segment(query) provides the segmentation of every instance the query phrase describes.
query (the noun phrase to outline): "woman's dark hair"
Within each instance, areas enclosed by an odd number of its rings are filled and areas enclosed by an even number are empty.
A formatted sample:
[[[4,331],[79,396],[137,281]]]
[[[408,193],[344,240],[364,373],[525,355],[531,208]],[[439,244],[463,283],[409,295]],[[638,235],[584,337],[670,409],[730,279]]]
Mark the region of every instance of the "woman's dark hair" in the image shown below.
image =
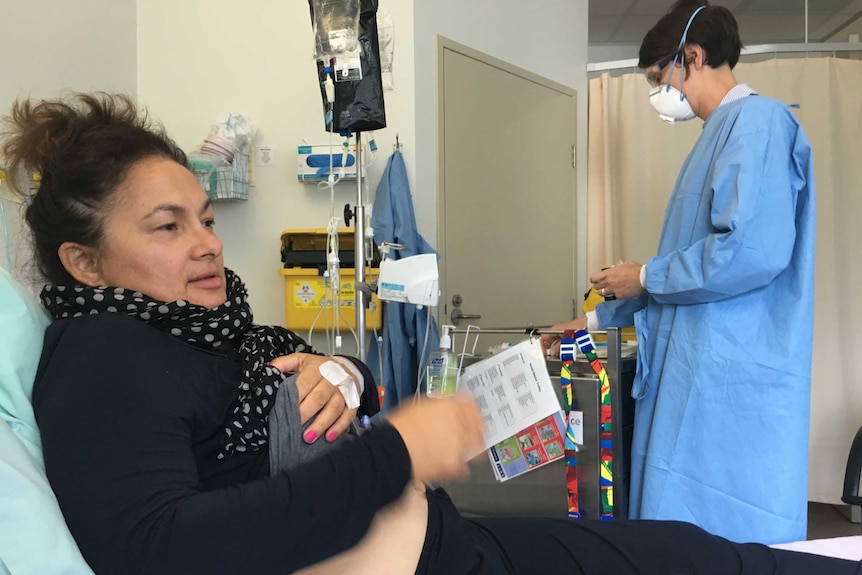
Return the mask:
[[[706,0],[677,0],[669,10],[646,34],[639,50],[639,68],[646,68],[675,53],[679,48],[679,43],[689,19],[696,9],[702,6],[707,6],[696,15],[689,28],[686,38],[686,43],[699,44],[705,52],[705,65],[715,68],[727,63],[732,70],[738,61],[742,47],[736,20],[730,11],[722,6],[710,6]]]
[[[103,240],[104,226],[114,193],[133,165],[147,158],[162,157],[186,166],[186,155],[165,133],[161,125],[150,121],[145,111],[139,111],[132,99],[124,95],[98,94],[77,94],[65,99],[36,101],[19,99],[14,104],[10,115],[3,120],[2,153],[9,176],[7,180],[18,193],[27,195],[27,191],[20,189],[22,179],[30,181],[30,175],[37,174],[38,190],[30,199],[25,215],[32,233],[37,267],[47,281],[58,284],[76,283],[63,266],[58,254],[59,248],[65,241],[98,248]]]

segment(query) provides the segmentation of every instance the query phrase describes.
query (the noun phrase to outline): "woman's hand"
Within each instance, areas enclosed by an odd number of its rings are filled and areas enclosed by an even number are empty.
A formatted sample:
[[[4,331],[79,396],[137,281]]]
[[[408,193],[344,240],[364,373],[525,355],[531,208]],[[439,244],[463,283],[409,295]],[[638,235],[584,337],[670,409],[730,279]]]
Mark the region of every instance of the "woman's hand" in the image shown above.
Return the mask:
[[[387,415],[388,422],[398,430],[410,454],[414,479],[428,483],[436,483],[446,480],[465,478],[469,475],[468,459],[483,451],[485,423],[475,400],[468,394],[459,394],[451,398],[429,399],[397,408]]]
[[[271,364],[284,373],[297,373],[296,384],[299,396],[300,424],[304,424],[314,417],[312,424],[305,430],[303,437],[306,442],[312,443],[322,436],[331,442],[348,429],[356,414],[357,409],[348,409],[343,397],[337,387],[331,383],[321,375],[319,368],[325,361],[334,361],[330,357],[304,353],[294,353],[274,359]],[[349,370],[344,369],[350,376],[359,391],[359,385]]]
[[[561,334],[544,334],[540,337],[542,348],[548,357],[559,357]],[[547,331],[565,331],[570,330],[575,331],[587,329],[587,317],[581,317],[570,321],[556,324],[547,329]]]

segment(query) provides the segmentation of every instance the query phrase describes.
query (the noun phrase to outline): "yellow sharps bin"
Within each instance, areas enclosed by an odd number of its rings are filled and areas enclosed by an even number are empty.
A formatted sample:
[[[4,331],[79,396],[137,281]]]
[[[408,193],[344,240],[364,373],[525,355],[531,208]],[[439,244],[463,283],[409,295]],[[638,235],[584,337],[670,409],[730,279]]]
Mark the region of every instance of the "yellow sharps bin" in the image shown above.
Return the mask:
[[[313,322],[315,330],[333,328],[336,318],[340,329],[356,328],[356,300],[354,260],[354,235],[351,229],[339,229],[340,293],[340,307],[337,311],[333,304],[334,295],[323,272],[326,268],[326,229],[293,229],[283,231],[281,238],[281,253],[284,266],[280,271],[285,283],[285,327],[297,331],[310,329]],[[371,295],[372,309],[365,310],[366,330],[382,328],[382,309],[375,293]],[[376,250],[374,254],[368,254],[368,258],[372,258],[365,270],[365,282],[370,283],[377,281],[378,272]]]

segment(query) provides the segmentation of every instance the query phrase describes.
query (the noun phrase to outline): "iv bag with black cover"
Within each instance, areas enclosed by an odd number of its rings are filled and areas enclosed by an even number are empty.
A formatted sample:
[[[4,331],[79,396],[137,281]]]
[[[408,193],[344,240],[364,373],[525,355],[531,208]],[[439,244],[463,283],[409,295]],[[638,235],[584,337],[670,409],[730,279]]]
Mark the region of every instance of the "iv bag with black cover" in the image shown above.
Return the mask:
[[[315,54],[326,130],[346,135],[352,133],[377,130],[386,127],[377,26],[378,0],[309,0],[312,21],[315,32]],[[358,5],[359,9],[355,43],[351,40],[351,19]],[[334,102],[328,102],[325,86],[328,76],[334,84]]]

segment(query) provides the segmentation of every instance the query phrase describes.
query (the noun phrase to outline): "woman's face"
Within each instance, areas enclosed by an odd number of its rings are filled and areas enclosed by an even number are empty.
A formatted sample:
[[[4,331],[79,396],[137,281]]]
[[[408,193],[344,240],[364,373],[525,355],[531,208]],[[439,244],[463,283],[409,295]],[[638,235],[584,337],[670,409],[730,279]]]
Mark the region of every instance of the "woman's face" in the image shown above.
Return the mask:
[[[170,301],[181,299],[209,308],[216,307],[227,300],[223,260],[223,245],[214,232],[213,206],[193,175],[186,168],[172,160],[154,157],[143,160],[134,165],[116,192],[105,226],[103,242],[96,255],[96,272],[98,285],[116,286],[141,292],[157,300]]]

